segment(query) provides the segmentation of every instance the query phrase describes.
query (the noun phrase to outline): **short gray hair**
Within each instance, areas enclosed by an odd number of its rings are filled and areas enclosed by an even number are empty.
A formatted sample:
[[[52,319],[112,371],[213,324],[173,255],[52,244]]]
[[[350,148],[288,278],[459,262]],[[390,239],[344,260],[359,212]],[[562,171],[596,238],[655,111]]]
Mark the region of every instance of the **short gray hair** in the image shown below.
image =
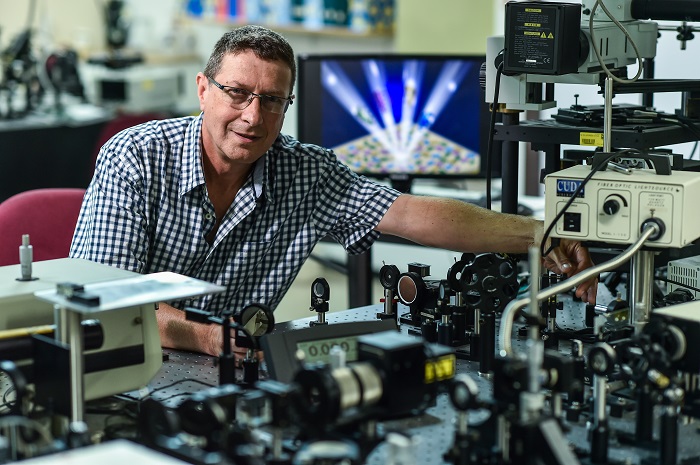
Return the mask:
[[[204,70],[204,74],[213,79],[220,71],[223,59],[228,54],[238,54],[250,50],[259,58],[266,60],[279,60],[288,65],[292,73],[292,78],[290,86],[290,94],[293,89],[296,77],[296,63],[293,49],[287,40],[279,34],[265,27],[254,25],[247,25],[227,32],[217,42],[209,58]]]

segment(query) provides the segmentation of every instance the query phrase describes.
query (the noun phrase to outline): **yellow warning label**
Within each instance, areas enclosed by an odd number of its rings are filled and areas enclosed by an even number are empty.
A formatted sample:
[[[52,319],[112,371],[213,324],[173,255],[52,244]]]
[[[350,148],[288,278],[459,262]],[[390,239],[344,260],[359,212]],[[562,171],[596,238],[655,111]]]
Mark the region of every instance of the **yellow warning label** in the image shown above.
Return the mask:
[[[546,37],[549,39],[553,39],[554,37],[552,33],[550,32],[548,36]]]
[[[546,39],[547,37],[546,33],[544,32],[543,31],[540,35],[540,37]]]
[[[434,360],[427,361],[425,367],[425,384],[429,384],[440,381],[453,378],[456,370],[456,359],[454,354],[450,354]]]
[[[539,37],[540,35],[540,33],[535,31],[524,31],[524,35],[537,36]]]
[[[536,8],[525,8],[525,11],[528,12],[535,12],[539,13],[542,12],[542,9]]]
[[[584,146],[594,146],[601,147],[604,145],[603,140],[603,134],[599,133],[581,132],[579,135],[579,145]]]
[[[541,24],[539,23],[524,23],[524,26],[527,27],[541,27]]]

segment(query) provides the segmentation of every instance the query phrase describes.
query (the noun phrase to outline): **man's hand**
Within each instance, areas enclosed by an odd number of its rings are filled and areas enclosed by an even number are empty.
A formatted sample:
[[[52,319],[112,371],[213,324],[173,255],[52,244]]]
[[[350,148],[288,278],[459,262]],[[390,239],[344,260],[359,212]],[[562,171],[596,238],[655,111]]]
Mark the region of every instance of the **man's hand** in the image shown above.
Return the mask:
[[[222,327],[218,325],[214,325],[214,331],[212,332],[210,349],[207,351],[209,354],[217,357],[223,353],[223,346],[224,336]],[[234,355],[236,360],[236,367],[240,367],[242,360],[246,358],[247,354],[247,348],[237,346],[235,338],[235,329],[231,327],[230,330],[230,343],[231,351]]]
[[[221,326],[216,324],[204,324],[186,320],[184,312],[164,303],[160,303],[156,315],[159,326],[162,347],[201,353],[218,357],[223,352],[223,330]],[[238,363],[246,356],[247,349],[236,346],[233,329],[231,329],[231,349],[235,356]]]
[[[579,242],[565,239],[561,239],[559,245],[549,252],[549,253],[543,260],[544,266],[550,270],[558,274],[565,274],[568,276],[572,276],[594,265],[587,249]],[[595,305],[597,291],[598,279],[595,277],[581,284],[576,288],[575,295],[584,301]]]

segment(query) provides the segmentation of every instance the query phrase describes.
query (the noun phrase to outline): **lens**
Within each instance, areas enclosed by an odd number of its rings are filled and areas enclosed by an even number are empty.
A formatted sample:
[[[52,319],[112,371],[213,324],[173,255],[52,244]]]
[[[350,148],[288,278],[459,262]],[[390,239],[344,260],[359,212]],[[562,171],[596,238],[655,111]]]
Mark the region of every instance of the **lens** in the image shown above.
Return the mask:
[[[328,301],[330,297],[330,286],[325,278],[318,278],[312,283],[311,290],[311,298],[324,301]]]
[[[412,304],[416,300],[418,292],[417,284],[413,278],[408,275],[404,275],[399,279],[398,284],[398,292],[400,300],[405,304],[408,305]]]
[[[314,291],[317,296],[322,296],[324,292],[324,288],[322,284],[317,282],[314,286]]]

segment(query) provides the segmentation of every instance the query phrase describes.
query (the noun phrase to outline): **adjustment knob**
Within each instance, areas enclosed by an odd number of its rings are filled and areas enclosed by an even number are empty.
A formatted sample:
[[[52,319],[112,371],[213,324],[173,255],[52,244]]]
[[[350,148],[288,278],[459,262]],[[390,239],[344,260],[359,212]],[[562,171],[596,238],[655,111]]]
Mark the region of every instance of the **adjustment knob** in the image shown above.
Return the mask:
[[[615,215],[620,209],[620,203],[617,199],[611,198],[605,201],[603,205],[603,210],[605,214],[610,215]]]

